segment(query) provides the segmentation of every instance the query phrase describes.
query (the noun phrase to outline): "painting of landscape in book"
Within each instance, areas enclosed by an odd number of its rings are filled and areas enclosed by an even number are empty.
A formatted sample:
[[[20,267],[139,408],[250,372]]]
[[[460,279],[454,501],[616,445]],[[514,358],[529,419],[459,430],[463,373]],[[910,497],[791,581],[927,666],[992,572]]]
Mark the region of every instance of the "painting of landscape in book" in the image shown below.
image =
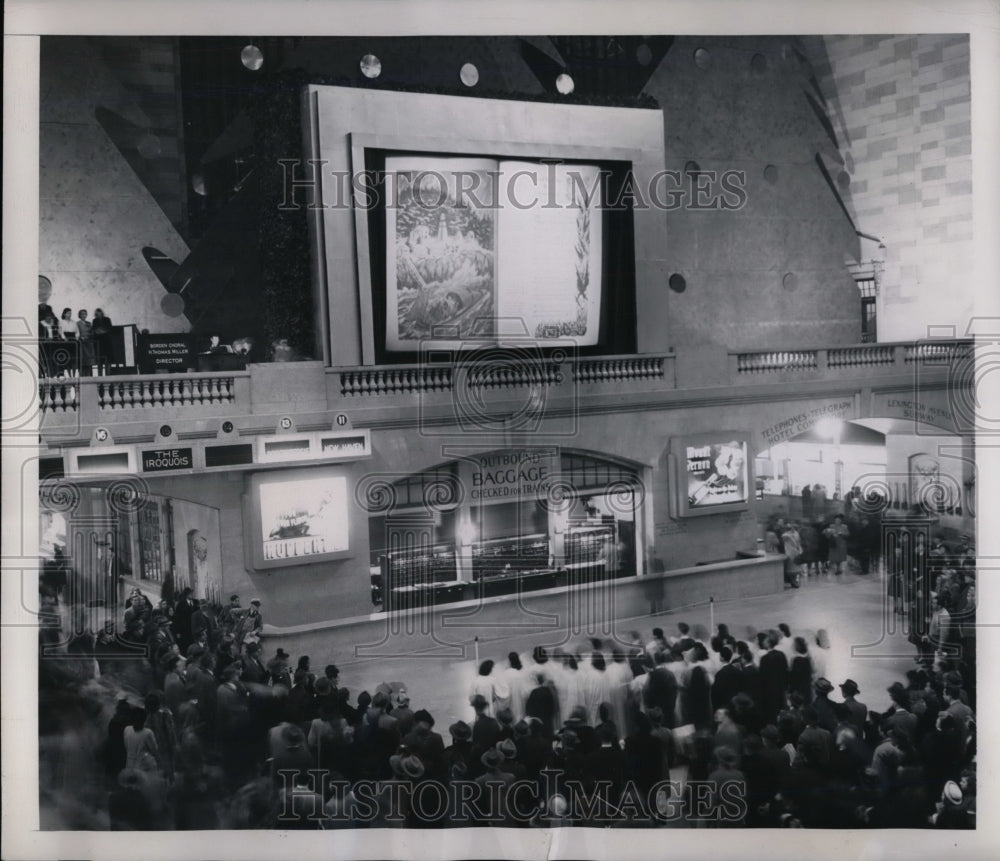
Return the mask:
[[[446,334],[453,339],[490,337],[493,333],[496,306],[495,257],[496,210],[480,195],[476,197],[460,192],[457,179],[461,177],[465,188],[488,189],[489,178],[485,170],[463,175],[459,172],[424,171],[416,169],[396,171],[397,193],[394,236],[388,238],[395,246],[395,278],[395,333],[400,341],[416,343]]]

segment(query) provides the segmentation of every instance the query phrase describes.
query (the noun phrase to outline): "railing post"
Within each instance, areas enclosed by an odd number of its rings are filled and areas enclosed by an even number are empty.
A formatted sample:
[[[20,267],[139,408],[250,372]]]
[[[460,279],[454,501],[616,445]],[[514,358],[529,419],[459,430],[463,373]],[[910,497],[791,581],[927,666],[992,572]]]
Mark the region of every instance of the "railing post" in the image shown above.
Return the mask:
[[[79,386],[78,409],[79,427],[91,427],[100,424],[101,411],[99,404],[98,381],[102,379],[98,377],[82,379]]]

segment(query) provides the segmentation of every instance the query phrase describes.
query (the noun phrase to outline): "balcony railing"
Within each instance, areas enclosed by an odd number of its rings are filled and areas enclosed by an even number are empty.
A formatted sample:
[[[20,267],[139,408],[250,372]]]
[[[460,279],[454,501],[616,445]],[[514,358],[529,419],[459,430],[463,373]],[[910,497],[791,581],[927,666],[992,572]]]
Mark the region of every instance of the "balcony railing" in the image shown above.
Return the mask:
[[[673,388],[672,375],[666,374],[674,357],[672,353],[644,356],[583,357],[564,361],[527,357],[520,352],[511,352],[509,359],[503,356],[491,357],[493,361],[480,363],[474,360],[454,365],[404,365],[367,368],[331,369],[327,372],[336,376],[337,383],[327,388],[349,398],[373,398],[398,395],[413,395],[453,391],[457,388],[482,389],[500,389],[534,385],[557,386],[570,381],[590,385],[612,385],[635,381],[665,381],[669,388]]]
[[[44,431],[80,434],[107,421],[132,422],[279,414],[368,409],[408,409],[419,396],[430,409],[440,410],[468,395],[499,405],[518,396],[517,387],[543,387],[551,404],[594,398],[664,394],[680,389],[699,389],[785,381],[855,380],[867,376],[911,375],[916,366],[947,371],[949,363],[973,356],[972,341],[864,344],[810,349],[729,352],[727,369],[725,353],[700,352],[678,358],[674,352],[640,355],[569,357],[561,361],[551,357],[529,361],[512,354],[509,362],[436,364],[338,368],[323,368],[319,362],[252,365],[245,371],[178,374],[41,379],[38,389]]]
[[[940,343],[882,343],[811,349],[730,352],[730,366],[737,381],[753,378],[764,382],[768,377],[781,378],[821,379],[830,376],[832,372],[877,370],[907,372],[914,363],[921,362],[942,366],[958,359],[967,359],[973,357],[973,341],[948,341]]]
[[[333,373],[339,376],[339,386],[340,394],[345,397],[374,397],[382,395],[408,395],[435,392],[452,391],[453,385],[452,366],[436,365],[403,365],[366,369],[334,370]]]
[[[43,429],[68,430],[124,419],[133,421],[174,417],[188,415],[193,418],[229,413],[250,412],[250,372],[198,373],[161,375],[44,378],[39,381],[39,403]]]

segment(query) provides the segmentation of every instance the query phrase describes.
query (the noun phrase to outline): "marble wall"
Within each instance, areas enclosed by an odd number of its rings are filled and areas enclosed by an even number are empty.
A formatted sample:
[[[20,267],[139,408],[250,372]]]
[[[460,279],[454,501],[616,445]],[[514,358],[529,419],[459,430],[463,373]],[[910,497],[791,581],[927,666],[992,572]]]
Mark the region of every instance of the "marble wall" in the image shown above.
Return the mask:
[[[669,306],[670,342],[675,346],[717,344],[736,349],[782,346],[803,348],[860,341],[860,300],[844,259],[857,253],[858,239],[816,163],[817,155],[827,154],[832,147],[805,94],[810,85],[800,63],[801,41],[795,37],[678,37],[644,89],[663,109],[667,169],[685,173],[688,189],[698,171],[715,173],[720,179],[728,171],[738,172],[743,190],[742,205],[730,210],[720,204],[702,209],[691,193],[683,206],[667,210],[667,274],[684,278],[683,293],[675,281],[660,284],[663,300]]]
[[[883,265],[878,303],[878,338],[884,342],[928,337],[928,326],[954,326],[959,337],[973,315],[972,184],[969,37],[965,34],[911,34],[892,36],[826,36],[809,51],[822,92],[830,101],[844,160],[837,177],[849,193],[846,198],[859,229],[884,241],[885,249],[870,241],[864,243],[858,261],[868,270],[874,258]]]
[[[42,39],[41,74],[39,204],[40,208],[39,271],[52,281],[51,305],[58,312],[69,306],[75,319],[77,310],[101,308],[117,324],[131,323],[155,333],[184,332],[190,328],[186,318],[164,315],[159,303],[168,294],[143,258],[142,246],[155,246],[180,263],[190,250],[174,224],[97,119],[98,107],[115,113],[125,122],[156,137],[158,146],[141,146],[154,160],[175,158],[177,128],[166,135],[155,134],[159,120],[150,117],[136,88],[125,85],[97,44],[87,39]]]

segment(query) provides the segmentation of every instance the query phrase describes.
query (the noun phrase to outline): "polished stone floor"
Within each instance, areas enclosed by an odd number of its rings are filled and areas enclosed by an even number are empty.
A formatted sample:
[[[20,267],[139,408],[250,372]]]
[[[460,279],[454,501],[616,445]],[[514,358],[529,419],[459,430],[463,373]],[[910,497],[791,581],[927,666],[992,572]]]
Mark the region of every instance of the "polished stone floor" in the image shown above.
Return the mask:
[[[648,641],[652,627],[661,627],[669,636],[680,622],[708,627],[723,621],[738,638],[748,636],[748,630],[766,630],[783,622],[813,645],[817,629],[827,629],[832,645],[825,658],[825,674],[836,685],[851,677],[861,689],[858,699],[877,711],[889,707],[888,686],[914,667],[914,649],[900,629],[900,617],[886,611],[884,580],[878,574],[863,576],[849,573],[841,576],[823,575],[808,578],[798,590],[787,587],[781,594],[674,610],[655,615],[623,620],[615,627],[622,632],[636,630]],[[409,692],[412,709],[426,708],[434,715],[438,730],[446,734],[448,725],[459,718],[469,719],[468,692],[475,671],[474,648],[469,643],[466,660],[418,654],[374,659],[356,659],[349,655],[336,656],[341,684],[350,690],[352,702],[361,690],[372,692],[380,682],[402,682]],[[543,635],[525,636],[479,642],[480,659],[494,658],[499,667],[507,667],[506,656],[510,651],[525,652],[538,642],[552,642],[552,632]]]

